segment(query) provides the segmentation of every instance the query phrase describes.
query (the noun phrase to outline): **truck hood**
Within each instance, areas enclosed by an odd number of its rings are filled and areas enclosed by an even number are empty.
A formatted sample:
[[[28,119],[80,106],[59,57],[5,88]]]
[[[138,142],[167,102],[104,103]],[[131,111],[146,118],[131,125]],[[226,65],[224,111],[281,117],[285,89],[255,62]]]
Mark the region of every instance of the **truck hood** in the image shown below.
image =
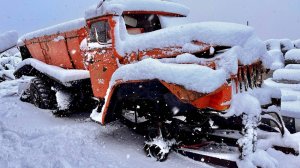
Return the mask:
[[[119,31],[120,39],[116,39],[116,47],[118,51],[121,55],[125,55],[134,52],[149,50],[157,48],[178,47],[183,47],[188,45],[186,44],[191,44],[191,42],[196,41],[211,45],[212,46],[229,46],[227,47],[239,46],[241,49],[243,57],[247,56],[247,58],[241,58],[245,64],[249,64],[253,61],[258,59],[258,58],[266,53],[266,48],[263,42],[256,35],[253,28],[239,24],[218,22],[202,22],[200,23],[194,23],[171,27],[166,28],[152,32],[136,35],[131,35],[127,34],[126,29],[120,27]],[[123,25],[123,18],[118,23],[122,23],[118,26]]]

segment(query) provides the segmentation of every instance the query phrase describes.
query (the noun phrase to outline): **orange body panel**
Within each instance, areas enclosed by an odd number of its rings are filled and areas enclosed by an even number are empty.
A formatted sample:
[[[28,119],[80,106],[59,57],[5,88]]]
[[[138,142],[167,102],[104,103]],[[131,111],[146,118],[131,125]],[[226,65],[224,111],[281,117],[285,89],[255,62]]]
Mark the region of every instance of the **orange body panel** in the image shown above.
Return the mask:
[[[93,92],[95,97],[104,98],[106,94],[107,88],[108,90],[110,80],[113,74],[118,67],[116,59],[113,55],[112,53],[112,49],[107,48],[102,50],[106,53],[104,53],[95,55],[94,59],[94,63],[89,65],[89,69],[90,73],[92,86]]]
[[[230,85],[223,85],[222,87],[206,96],[200,98],[192,102],[191,104],[196,107],[200,109],[202,109],[209,108],[214,110],[221,111],[227,110],[230,106],[230,102],[232,97],[232,89]]]
[[[68,50],[72,60],[73,60],[73,65],[74,65],[76,69],[85,69],[83,56],[82,56],[80,48],[80,44],[83,39],[87,36],[87,33],[85,29],[81,29],[77,31],[68,32],[66,33],[67,45]]]
[[[59,66],[63,68],[71,69],[74,68],[71,61],[65,40],[56,40],[57,38],[61,37],[65,38],[63,36],[59,36],[53,35],[45,39],[45,42],[42,43],[44,44],[46,49],[46,53],[47,54],[44,56],[49,58],[49,60],[48,64]]]
[[[47,36],[38,37],[30,40],[26,40],[25,43],[27,47],[30,52],[32,57],[48,64],[57,66],[68,69],[84,69],[83,58],[80,51],[80,43],[87,35],[85,28],[80,29],[71,31],[64,33],[55,34]]]
[[[29,50],[32,57],[40,61],[45,62],[46,62],[44,54],[45,54],[45,53],[41,47],[41,42],[40,44],[38,39],[34,39],[33,41],[32,39],[32,43],[28,42],[26,42],[26,45],[28,49]]]
[[[178,99],[185,103],[188,103],[200,109],[211,108],[215,110],[221,111],[225,110],[229,108],[229,104],[227,103],[231,100],[232,94],[232,89],[230,85],[225,84],[214,92],[207,94],[200,93],[193,91],[188,90],[181,86],[173,84],[170,84],[163,81],[161,81],[163,85],[167,87]]]

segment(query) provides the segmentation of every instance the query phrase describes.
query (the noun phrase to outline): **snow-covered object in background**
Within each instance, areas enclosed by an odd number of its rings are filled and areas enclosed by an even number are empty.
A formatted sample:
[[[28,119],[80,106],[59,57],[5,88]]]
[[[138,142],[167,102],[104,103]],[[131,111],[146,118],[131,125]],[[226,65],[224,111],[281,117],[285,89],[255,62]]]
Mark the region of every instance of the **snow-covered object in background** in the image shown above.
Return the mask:
[[[10,52],[5,52],[2,54],[0,54],[0,70],[6,69],[7,70],[14,70],[19,62],[23,61],[22,60],[20,52],[19,52],[16,48],[14,49],[18,51]]]
[[[16,67],[18,63],[22,61],[21,56],[19,52],[16,48],[15,48],[1,54],[0,55],[0,80],[11,80],[15,79],[14,75],[13,74]]]
[[[294,49],[295,48],[293,42],[289,39],[270,39],[265,41],[265,44],[267,48],[269,57],[265,57],[267,58],[264,60],[269,60],[265,63],[269,69],[274,70],[279,69],[284,67],[284,58],[286,58],[286,56],[287,52]]]
[[[300,39],[293,41],[293,43],[295,47],[295,48],[300,49]]]
[[[280,39],[268,39],[270,40],[266,40],[265,43],[267,47],[267,48],[269,51],[272,50],[277,50],[281,51],[281,48]]]
[[[188,8],[183,5],[177,3],[169,2],[161,0],[107,0],[103,2],[102,0],[101,0],[99,4],[91,7],[85,12],[85,18],[88,19],[96,17],[110,14],[117,15],[121,15],[124,11],[128,12],[139,11],[145,11],[150,12],[148,11],[159,12],[164,12],[182,15],[186,17],[189,13],[189,8]]]
[[[191,64],[170,64],[162,63],[155,59],[149,58],[136,63],[124,65],[115,71],[112,77],[111,81],[110,86],[113,86],[117,80],[129,81],[132,80],[148,80],[157,79],[162,80],[168,83],[178,84],[183,86],[187,89],[201,93],[210,93],[221,87],[226,81],[226,72],[222,69],[218,70],[214,70],[210,68],[204,66]]]
[[[295,150],[295,152],[299,152],[299,135],[295,134],[292,134],[285,128],[283,137],[281,134],[269,132],[268,133],[266,132],[261,131],[258,135],[263,138],[261,138],[258,142],[257,145],[257,147],[263,150],[266,150],[271,148],[274,146],[284,146],[289,147]]]
[[[295,61],[300,63],[300,49],[293,49],[289,51],[288,51],[285,56],[285,58],[286,60]]]
[[[15,31],[11,31],[1,34],[0,35],[0,53],[3,52],[8,49],[13,47],[17,45],[18,37],[18,33]]]
[[[294,49],[294,45],[292,41],[289,39],[281,39],[280,42],[282,52],[286,52],[292,49]]]
[[[56,66],[50,65],[47,64],[38,60],[30,58],[27,59],[23,61],[19,64],[18,65],[16,69],[17,70],[22,67],[26,65],[30,65],[35,68],[42,73],[46,74],[51,77],[65,84],[66,84],[69,82],[75,81],[78,80],[86,79],[90,77],[89,71],[85,70],[68,69],[64,69]]]
[[[266,40],[265,43],[266,45],[268,50],[279,50],[283,52],[285,52],[289,50],[294,49],[294,45],[293,42],[289,39],[268,39],[270,40]]]
[[[23,44],[25,40],[29,40],[38,37],[48,35],[56,34],[65,32],[73,30],[82,28],[86,26],[86,22],[84,18],[79,18],[81,19],[78,19],[63,23],[49,27],[32,32],[24,35],[20,37],[19,42],[18,40],[18,45],[22,45]]]
[[[129,35],[124,27],[124,21],[122,17],[115,17],[117,24],[117,28],[115,29],[115,33],[117,37],[122,37],[116,40],[116,47],[119,53],[122,55],[128,54],[134,52],[143,51],[156,48],[164,48],[178,46],[183,46],[187,43],[191,43],[193,41],[198,41],[206,43],[206,44],[222,46],[239,46],[243,49],[240,50],[239,61],[243,64],[251,64],[259,59],[263,55],[266,53],[266,48],[264,44],[255,34],[253,28],[245,26],[238,24],[230,23],[212,22],[208,22],[194,23],[171,27],[155,31],[137,35]]]
[[[300,84],[300,69],[280,69],[276,70],[273,74],[273,80],[277,80],[278,81],[282,80],[289,81],[299,82]]]
[[[291,89],[300,91],[300,84],[293,84],[279,83],[275,82],[272,78],[268,78],[270,79],[265,80],[263,85],[267,86],[268,87],[274,88],[287,89]]]
[[[283,53],[279,50],[275,49],[277,50],[272,50],[268,51],[269,56],[270,54],[270,59],[273,61],[268,61],[272,64],[269,65],[271,70],[274,70],[279,69],[284,67],[284,60]]]
[[[286,64],[285,69],[300,69],[300,64],[290,64],[288,65],[287,66]]]

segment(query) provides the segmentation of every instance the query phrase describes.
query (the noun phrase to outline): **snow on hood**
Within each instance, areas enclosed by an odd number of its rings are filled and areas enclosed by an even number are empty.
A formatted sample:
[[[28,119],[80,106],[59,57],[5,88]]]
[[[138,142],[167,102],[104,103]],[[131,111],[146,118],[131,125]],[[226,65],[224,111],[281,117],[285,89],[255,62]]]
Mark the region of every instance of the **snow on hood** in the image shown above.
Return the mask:
[[[85,18],[88,19],[105,15],[111,14],[116,15],[120,15],[125,11],[129,12],[132,11],[147,11],[160,12],[164,12],[182,15],[186,17],[189,13],[189,8],[188,8],[183,5],[177,3],[159,0],[107,0],[103,2],[103,0],[101,0],[99,4],[97,5],[91,6],[85,13]]]
[[[256,35],[253,28],[238,24],[231,23],[215,22],[208,22],[194,23],[171,27],[166,28],[159,30],[147,33],[135,35],[129,35],[124,27],[124,21],[122,17],[115,17],[115,19],[120,19],[117,23],[120,29],[117,28],[115,33],[121,38],[116,40],[116,47],[118,51],[121,55],[125,55],[134,52],[151,49],[158,48],[171,47],[178,46],[182,46],[193,41],[198,41],[203,42],[207,44],[219,46],[238,46],[242,48],[239,55],[239,61],[243,64],[250,64],[257,60],[266,53],[266,46]]]
[[[18,37],[18,33],[15,31],[11,31],[1,34],[0,35],[0,52],[2,52],[16,45],[17,43]]]
[[[117,80],[129,81],[134,80],[146,80],[159,79],[169,83],[177,84],[183,86],[187,89],[201,93],[210,93],[214,91],[223,85],[226,81],[226,73],[223,69],[215,70],[208,67],[194,64],[173,64],[163,63],[155,59],[149,58],[136,63],[124,65],[117,69],[113,75],[111,81],[110,86],[113,86]]]

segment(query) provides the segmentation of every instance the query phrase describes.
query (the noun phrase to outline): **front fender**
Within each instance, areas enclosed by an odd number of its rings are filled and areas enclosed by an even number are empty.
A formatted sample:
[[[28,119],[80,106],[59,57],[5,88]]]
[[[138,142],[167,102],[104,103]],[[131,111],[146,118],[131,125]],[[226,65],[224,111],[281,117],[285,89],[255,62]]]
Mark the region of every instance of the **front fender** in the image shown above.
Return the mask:
[[[125,87],[129,93],[132,92],[136,94],[132,98],[145,98],[145,96],[150,99],[155,100],[160,98],[164,98],[164,95],[171,93],[173,95],[183,104],[188,104],[198,109],[205,109],[209,108],[218,111],[222,111],[228,109],[230,105],[231,95],[231,85],[225,84],[218,89],[213,92],[208,94],[198,93],[197,92],[188,90],[181,86],[164,82],[160,80],[146,80],[142,81],[118,81],[108,90],[105,98],[105,102],[102,108],[99,108],[97,112],[93,112],[91,116],[92,119],[104,125],[112,120],[112,118],[117,110],[118,101],[131,96],[126,93],[120,92],[120,86]],[[138,85],[145,84],[148,83],[148,87],[142,91],[131,89],[132,85]],[[148,91],[150,93],[144,93]]]

